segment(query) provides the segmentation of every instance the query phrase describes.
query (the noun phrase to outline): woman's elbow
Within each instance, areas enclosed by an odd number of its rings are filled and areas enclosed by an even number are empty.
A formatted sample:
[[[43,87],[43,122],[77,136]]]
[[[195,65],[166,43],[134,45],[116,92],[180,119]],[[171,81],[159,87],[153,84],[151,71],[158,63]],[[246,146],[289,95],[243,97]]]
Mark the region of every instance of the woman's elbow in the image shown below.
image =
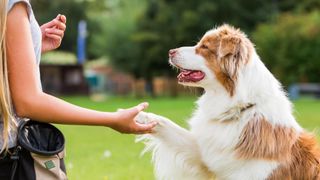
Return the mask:
[[[13,99],[14,110],[17,116],[22,117],[27,117],[29,116],[28,112],[30,112],[29,108],[30,108],[28,101],[23,98],[24,99],[14,100]]]
[[[34,112],[36,101],[37,103],[38,96],[25,96],[23,97],[17,97],[19,98],[12,97],[13,100],[14,110],[17,116],[21,117],[30,118],[32,115],[33,110]]]

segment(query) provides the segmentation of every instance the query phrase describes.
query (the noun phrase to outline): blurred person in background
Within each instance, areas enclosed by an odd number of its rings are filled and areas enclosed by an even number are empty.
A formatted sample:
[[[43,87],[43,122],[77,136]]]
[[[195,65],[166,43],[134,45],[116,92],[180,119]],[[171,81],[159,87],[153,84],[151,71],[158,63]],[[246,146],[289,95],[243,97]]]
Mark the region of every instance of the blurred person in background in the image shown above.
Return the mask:
[[[9,179],[12,160],[8,157],[16,145],[17,133],[17,128],[21,122],[27,119],[34,119],[42,122],[64,124],[91,125],[106,126],[122,133],[132,133],[137,134],[146,133],[150,133],[156,123],[152,123],[145,125],[136,123],[133,118],[141,111],[148,107],[148,103],[142,103],[134,107],[115,112],[104,112],[92,110],[73,105],[60,99],[43,92],[41,86],[39,68],[39,64],[42,53],[56,49],[60,46],[66,27],[67,20],[65,16],[59,14],[56,18],[40,27],[35,19],[32,8],[28,0],[0,0],[1,17],[0,21],[1,25],[0,36],[1,48],[0,71],[0,133],[0,147],[1,151],[0,162],[0,180]]]

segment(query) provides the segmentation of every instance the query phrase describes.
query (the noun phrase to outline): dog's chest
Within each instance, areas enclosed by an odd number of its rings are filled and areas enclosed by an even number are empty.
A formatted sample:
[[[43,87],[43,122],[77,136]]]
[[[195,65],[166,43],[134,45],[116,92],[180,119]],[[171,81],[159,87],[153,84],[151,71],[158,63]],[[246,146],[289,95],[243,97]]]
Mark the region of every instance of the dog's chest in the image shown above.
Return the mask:
[[[267,177],[270,172],[278,165],[273,162],[258,161],[251,161],[241,160],[237,158],[235,150],[236,146],[238,143],[243,129],[245,125],[244,121],[230,122],[220,123],[208,120],[201,120],[196,118],[196,116],[190,121],[191,128],[191,132],[193,133],[197,140],[201,154],[202,159],[206,166],[219,177],[222,179],[237,179],[238,176],[250,177],[254,179],[264,179],[260,177]],[[257,171],[248,171],[248,169],[257,169]],[[257,174],[256,172],[262,169],[265,169]]]
[[[195,136],[197,140],[200,150],[202,158],[204,162],[209,169],[217,172],[221,172],[231,166],[231,165],[235,165],[236,160],[234,157],[234,149],[238,142],[240,134],[242,129],[240,124],[235,122],[227,124],[219,123],[211,121],[202,121],[202,123],[193,123],[192,129],[191,129]]]
[[[197,140],[201,149],[206,149],[206,151],[212,151],[217,152],[224,151],[222,152],[232,151],[238,142],[244,125],[241,121],[225,122],[218,122],[214,120],[208,118],[202,115],[196,115],[190,120],[190,124],[191,132],[193,133]]]

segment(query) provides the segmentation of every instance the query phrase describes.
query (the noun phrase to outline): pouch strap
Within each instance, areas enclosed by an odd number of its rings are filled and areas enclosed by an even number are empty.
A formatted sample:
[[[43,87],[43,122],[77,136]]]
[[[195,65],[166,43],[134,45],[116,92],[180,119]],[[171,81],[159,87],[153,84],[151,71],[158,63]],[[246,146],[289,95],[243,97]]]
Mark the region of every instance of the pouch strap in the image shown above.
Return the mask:
[[[10,180],[14,180],[14,179],[16,172],[18,164],[20,152],[21,151],[21,147],[19,146],[17,146],[14,150],[10,157],[11,161],[12,159],[13,161],[11,172],[11,176]]]

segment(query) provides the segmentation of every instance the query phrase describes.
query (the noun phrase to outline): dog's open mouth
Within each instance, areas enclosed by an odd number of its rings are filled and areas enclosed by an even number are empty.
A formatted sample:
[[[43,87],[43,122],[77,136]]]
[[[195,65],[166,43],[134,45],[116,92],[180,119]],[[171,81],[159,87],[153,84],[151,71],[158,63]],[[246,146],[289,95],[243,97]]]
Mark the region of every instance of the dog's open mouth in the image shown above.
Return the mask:
[[[180,72],[178,76],[177,77],[179,82],[197,82],[202,80],[205,76],[205,75],[202,71],[196,70],[190,70],[178,68],[180,69]]]
[[[178,76],[177,75],[178,82],[183,83],[192,82],[194,83],[200,81],[205,78],[205,73],[199,70],[195,70],[185,69],[174,63],[173,63],[172,59],[169,59],[169,64],[174,67],[180,70],[180,72]]]

